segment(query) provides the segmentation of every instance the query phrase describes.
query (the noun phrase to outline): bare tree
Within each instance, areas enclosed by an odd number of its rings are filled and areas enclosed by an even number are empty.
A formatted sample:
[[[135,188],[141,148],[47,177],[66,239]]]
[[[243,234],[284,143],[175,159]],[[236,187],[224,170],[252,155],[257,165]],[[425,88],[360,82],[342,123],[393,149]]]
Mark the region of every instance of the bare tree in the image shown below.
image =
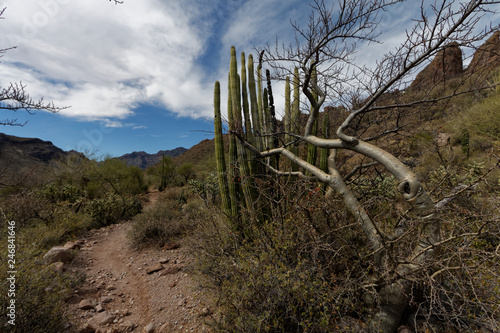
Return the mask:
[[[467,92],[458,88],[446,94],[435,94],[437,83],[414,93],[409,93],[408,85],[416,71],[427,61],[450,46],[452,42],[462,46],[471,46],[497,28],[493,26],[477,32],[476,27],[482,17],[492,13],[488,6],[497,1],[475,0],[462,3],[445,0],[428,5],[422,0],[420,15],[412,28],[406,32],[406,40],[393,52],[386,54],[373,69],[355,63],[354,54],[357,44],[378,42],[378,24],[381,13],[405,1],[360,0],[338,1],[330,8],[324,1],[316,0],[313,4],[314,12],[305,28],[292,24],[297,36],[295,44],[265,48],[264,60],[274,71],[274,77],[282,79],[286,76],[294,76],[294,68],[298,66],[301,89],[311,107],[307,120],[301,131],[283,131],[291,141],[283,141],[280,147],[261,151],[247,141],[239,131],[233,131],[246,148],[263,161],[269,156],[283,156],[300,167],[304,171],[283,171],[271,165],[267,167],[278,175],[293,175],[327,184],[331,192],[341,196],[346,207],[355,218],[369,243],[376,270],[362,285],[367,294],[377,295],[372,305],[373,312],[368,324],[373,332],[395,332],[405,309],[412,297],[412,285],[424,272],[429,284],[439,275],[454,269],[439,260],[439,251],[458,238],[457,234],[444,239],[440,236],[443,219],[441,209],[446,202],[434,202],[414,172],[384,146],[383,138],[411,124],[409,115],[418,107],[425,107]],[[381,166],[396,179],[398,191],[411,206],[412,223],[402,223],[390,231],[384,230],[368,212],[349,185],[349,178],[361,169],[375,164]],[[342,111],[335,116],[345,118],[337,120],[336,138],[323,138],[314,134],[313,128],[326,101],[336,101]],[[330,150],[327,173],[309,162],[288,148],[296,143],[305,143]],[[342,150],[356,154],[364,161],[350,172],[342,174],[338,164],[338,156]],[[411,250],[394,250],[404,237],[412,237]],[[464,188],[457,188],[447,197],[455,198]],[[480,227],[477,232],[466,234],[476,238],[482,232]],[[489,254],[498,257],[498,247],[496,253]],[[441,269],[432,270],[437,264]],[[486,328],[495,329],[485,324]]]

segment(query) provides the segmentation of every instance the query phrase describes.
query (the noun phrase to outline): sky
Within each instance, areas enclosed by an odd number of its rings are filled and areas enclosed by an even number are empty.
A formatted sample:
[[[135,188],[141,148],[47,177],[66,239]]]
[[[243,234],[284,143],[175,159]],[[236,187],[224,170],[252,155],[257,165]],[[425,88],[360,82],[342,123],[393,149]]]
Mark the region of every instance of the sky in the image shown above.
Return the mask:
[[[294,37],[290,21],[305,25],[312,10],[306,0],[126,0],[120,6],[106,0],[0,0],[0,8],[7,8],[0,23],[0,48],[18,47],[7,52],[0,60],[0,86],[4,87],[10,82],[22,82],[34,100],[42,97],[58,106],[71,106],[55,114],[39,110],[32,116],[21,110],[14,114],[1,113],[1,118],[17,118],[19,122],[29,121],[24,127],[0,126],[0,132],[23,137],[35,137],[52,142],[64,150],[75,150],[102,155],[118,156],[135,151],[155,152],[182,147],[189,148],[203,140],[213,138],[213,87],[216,80],[221,81],[221,87],[227,86],[230,47],[234,45],[238,53],[244,50],[247,54],[255,52],[253,48],[277,41],[292,41]],[[369,52],[363,52],[363,46],[357,57],[362,61],[374,61],[376,56],[397,45],[404,36],[404,26],[410,23],[411,5],[420,1],[412,1],[380,16],[383,29],[385,44],[371,45]],[[278,115],[283,108],[283,84],[277,83],[274,87]],[[222,88],[222,101],[227,96]]]

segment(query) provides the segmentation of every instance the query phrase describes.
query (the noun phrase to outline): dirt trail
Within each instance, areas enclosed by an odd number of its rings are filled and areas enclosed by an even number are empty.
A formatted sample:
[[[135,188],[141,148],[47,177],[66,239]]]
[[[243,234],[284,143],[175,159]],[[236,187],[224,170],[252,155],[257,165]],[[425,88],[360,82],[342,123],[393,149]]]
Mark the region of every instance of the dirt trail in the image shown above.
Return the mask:
[[[129,248],[126,236],[132,222],[127,222],[88,232],[82,240],[83,245],[75,259],[66,269],[76,274],[84,274],[85,281],[68,300],[66,309],[72,325],[68,332],[83,332],[81,327],[86,327],[88,332],[114,333],[125,332],[153,332],[152,327],[156,333],[179,332],[211,332],[203,323],[210,320],[211,310],[203,292],[197,286],[189,272],[192,259],[188,252],[182,247],[174,249],[159,248],[140,251],[134,251]],[[154,191],[149,197],[149,201],[146,206],[151,206],[159,197]]]

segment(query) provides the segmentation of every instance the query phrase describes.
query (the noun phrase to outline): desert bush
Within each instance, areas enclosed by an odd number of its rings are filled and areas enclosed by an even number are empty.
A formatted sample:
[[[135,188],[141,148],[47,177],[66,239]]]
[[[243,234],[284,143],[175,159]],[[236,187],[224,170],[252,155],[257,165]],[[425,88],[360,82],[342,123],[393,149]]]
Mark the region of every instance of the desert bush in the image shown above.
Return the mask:
[[[57,273],[49,266],[43,264],[42,256],[45,252],[42,248],[46,245],[44,240],[37,239],[37,234],[17,232],[16,245],[16,277],[15,282],[16,286],[15,295],[16,313],[15,326],[2,327],[8,331],[21,333],[28,332],[40,333],[45,332],[61,332],[65,330],[67,322],[63,312],[64,300],[78,282],[78,279],[64,273]],[[2,217],[1,248],[0,259],[2,263],[0,274],[0,290],[5,291],[0,294],[0,314],[3,318],[7,318],[7,305],[10,300],[7,292],[9,288],[7,260],[6,237],[6,222]]]
[[[219,192],[219,186],[216,174],[212,172],[205,175],[199,179],[192,179],[188,181],[189,188],[201,198],[207,207],[211,204],[214,204],[217,196]]]
[[[464,109],[459,112],[452,123],[455,131],[455,136],[462,138],[462,133],[467,132],[470,137],[470,139],[480,137],[482,141],[496,141],[500,140],[500,112],[498,111],[500,108],[500,92],[494,90],[490,95],[472,106]]]
[[[164,243],[182,235],[190,226],[182,217],[181,210],[181,206],[177,201],[158,201],[153,207],[146,210],[140,214],[134,217],[132,227],[128,234],[128,238],[133,248],[141,248],[153,245],[157,245],[162,246]]]
[[[160,201],[165,201],[176,202],[182,205],[183,204],[187,203],[188,199],[188,192],[186,188],[184,187],[169,187],[165,189],[165,191],[161,194],[160,199]]]
[[[103,227],[117,222],[124,219],[128,219],[138,214],[141,210],[141,203],[136,197],[125,197],[114,194],[111,194],[102,199],[95,199],[86,204],[85,209],[86,213],[90,215],[93,227]]]
[[[128,167],[125,162],[118,159],[108,158],[98,165],[97,170],[98,175],[102,180],[103,186],[108,188],[108,192],[112,192],[121,195],[136,195],[145,192],[147,189],[147,185],[144,180],[143,172],[137,167]]]
[[[80,212],[81,213],[76,213],[69,209],[59,209],[54,215],[50,224],[40,223],[36,224],[29,228],[24,229],[23,232],[29,238],[37,240],[37,245],[44,249],[59,245],[67,241],[75,238],[84,231],[91,229],[93,225],[91,217],[87,214]]]
[[[334,195],[327,198],[316,184],[301,184],[297,182],[278,181],[264,183],[259,197],[270,204],[269,214],[264,220],[248,211],[241,212],[247,218],[236,227],[226,216],[216,210],[211,211],[212,217],[203,219],[202,227],[197,228],[197,269],[217,295],[222,306],[220,318],[215,329],[222,332],[366,332],[370,314],[379,304],[377,291],[369,283],[376,277],[384,274],[357,223],[342,207],[342,201]],[[500,229],[496,213],[500,203],[491,197],[498,185],[480,182],[491,166],[475,160],[457,164],[454,157],[450,156],[451,165],[442,165],[429,173],[428,183],[437,200],[449,196],[457,185],[479,185],[459,195],[440,212],[443,220],[443,236],[442,255],[433,262],[426,262],[424,268],[413,276],[411,300],[400,323],[413,326],[415,332],[475,332],[480,329],[492,329],[500,319],[500,290],[495,283],[499,278],[498,247],[500,243]],[[405,223],[409,231],[424,227],[421,221],[408,214],[406,203],[399,202],[395,194],[396,180],[369,168],[362,175],[353,177],[350,184],[383,233],[396,236],[397,240],[388,239],[392,258],[405,258],[416,241],[411,232],[398,233],[398,225]],[[387,198],[393,198],[397,205],[389,204]],[[499,180],[496,174],[491,179]]]
[[[352,233],[352,218],[337,210],[338,198],[325,201],[323,193],[315,186],[299,185],[295,193],[285,192],[278,184],[273,194],[282,199],[273,202],[272,216],[267,220],[248,219],[235,230],[224,215],[213,212],[214,218],[204,220],[202,227],[198,228],[197,268],[204,276],[209,278],[223,306],[222,320],[216,324],[218,330],[228,332],[328,332],[333,331],[358,332],[364,328],[359,319],[364,315],[361,303],[361,289],[352,287],[361,271],[367,271],[359,265],[363,249],[348,244],[351,239],[359,237],[358,245],[363,243],[362,237]],[[247,211],[242,215],[251,216]]]
[[[57,186],[51,182],[50,184],[46,185],[37,191],[37,195],[48,200],[53,203],[62,202],[66,201],[70,203],[74,203],[82,197],[86,197],[86,193],[82,190],[73,185],[69,184],[65,184],[61,186]]]

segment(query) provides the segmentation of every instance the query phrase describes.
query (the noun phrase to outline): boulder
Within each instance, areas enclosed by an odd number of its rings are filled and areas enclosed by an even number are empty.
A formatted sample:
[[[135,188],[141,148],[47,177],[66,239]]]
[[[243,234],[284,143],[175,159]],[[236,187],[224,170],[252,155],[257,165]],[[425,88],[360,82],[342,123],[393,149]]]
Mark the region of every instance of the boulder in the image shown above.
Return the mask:
[[[104,312],[98,313],[93,319],[94,322],[100,326],[101,326],[112,323],[114,319],[114,316],[109,313],[110,312],[105,311]]]
[[[89,310],[94,308],[93,302],[91,300],[87,299],[84,299],[79,303],[78,308],[84,310]]]
[[[82,333],[94,333],[96,332],[96,328],[94,324],[92,322],[88,322],[77,332]]]
[[[151,267],[146,270],[146,272],[147,274],[151,274],[158,271],[162,270],[164,268],[161,264],[157,264],[157,265]]]
[[[68,263],[72,261],[73,257],[72,251],[62,246],[57,246],[52,248],[42,257],[46,260],[45,261],[49,263],[59,262]]]
[[[176,265],[174,265],[170,267],[165,270],[164,272],[165,276],[167,274],[174,274],[178,273],[181,269],[183,267]]]

